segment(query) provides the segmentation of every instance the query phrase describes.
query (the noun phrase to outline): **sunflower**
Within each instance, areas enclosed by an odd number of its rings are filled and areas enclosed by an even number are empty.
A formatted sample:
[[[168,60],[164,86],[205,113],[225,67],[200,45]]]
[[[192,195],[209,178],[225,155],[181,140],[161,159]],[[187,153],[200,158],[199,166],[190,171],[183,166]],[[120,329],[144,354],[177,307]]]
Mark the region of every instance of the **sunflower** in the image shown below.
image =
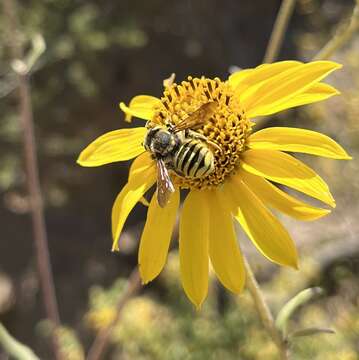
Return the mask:
[[[310,168],[286,152],[298,152],[336,159],[350,159],[345,150],[332,139],[320,133],[300,128],[270,127],[254,132],[255,123],[251,119],[276,113],[286,109],[323,100],[339,93],[336,89],[320,81],[342,65],[328,61],[318,61],[307,63],[295,61],[283,61],[233,73],[227,80],[190,77],[178,84],[171,82],[164,83],[164,92],[161,98],[144,95],[135,96],[128,105],[120,104],[129,123],[134,116],[163,126],[168,119],[175,124],[189,116],[206,103],[215,101],[218,105],[215,112],[203,127],[195,130],[222,149],[213,151],[215,159],[215,170],[208,175],[200,178],[187,178],[170,171],[175,190],[165,208],[160,208],[155,193],[148,205],[147,218],[140,241],[138,260],[142,283],[147,283],[155,278],[164,267],[180,203],[180,189],[188,189],[180,214],[179,229],[179,249],[181,278],[184,290],[190,300],[199,308],[208,293],[209,259],[220,282],[232,292],[238,293],[243,289],[245,278],[243,258],[235,234],[233,218],[237,220],[257,249],[268,259],[280,265],[298,268],[298,257],[295,245],[287,231],[270,210],[276,210],[296,219],[307,221],[318,219],[328,214],[330,210],[313,206],[286,193],[279,185],[283,185],[314,198],[334,208],[335,202],[325,181]],[[127,217],[137,203],[145,201],[144,195],[156,184],[156,164],[151,154],[144,149],[143,142],[148,129],[144,126],[108,132],[93,141],[79,156],[78,164],[91,167],[135,158],[130,168],[128,181],[115,200],[112,211],[113,250],[119,250],[119,238]]]

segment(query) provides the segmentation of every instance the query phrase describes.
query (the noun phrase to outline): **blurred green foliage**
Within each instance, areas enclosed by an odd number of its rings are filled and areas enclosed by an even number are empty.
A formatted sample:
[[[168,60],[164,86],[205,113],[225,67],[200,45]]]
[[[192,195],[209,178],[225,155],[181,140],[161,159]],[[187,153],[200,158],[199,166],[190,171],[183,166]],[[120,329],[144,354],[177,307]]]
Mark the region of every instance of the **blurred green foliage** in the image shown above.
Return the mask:
[[[160,296],[150,290],[143,295],[131,299],[123,309],[121,318],[112,335],[112,343],[114,347],[113,359],[156,359],[160,360],[193,359],[197,360],[212,359],[277,359],[277,350],[259,320],[251,298],[248,292],[238,296],[225,294],[218,284],[213,282],[206,303],[199,312],[181,296],[182,290],[178,277],[178,253],[172,252],[165,270],[161,277],[161,281],[165,286],[165,292]],[[294,359],[357,360],[356,341],[359,334],[359,314],[357,310],[358,304],[353,304],[339,296],[334,295],[314,300],[300,309],[291,321],[289,327],[291,331],[314,326],[335,328],[336,334],[320,334],[292,339],[291,344]],[[121,296],[121,289],[124,289],[124,279],[117,281],[108,289],[96,287],[90,291],[90,306],[85,319],[87,326],[97,331],[109,324],[115,313],[115,304]],[[272,289],[281,288],[288,274],[279,272],[264,284],[266,296],[272,300],[275,296]],[[310,263],[303,265],[305,277],[312,276],[314,269]],[[285,295],[277,297],[272,305],[279,310],[284,297],[288,297],[288,290]],[[355,291],[359,291],[357,283]]]
[[[82,346],[79,340],[75,331],[67,327],[62,326],[62,327],[56,330],[56,337],[62,354],[66,360],[81,360],[85,359],[85,354]]]

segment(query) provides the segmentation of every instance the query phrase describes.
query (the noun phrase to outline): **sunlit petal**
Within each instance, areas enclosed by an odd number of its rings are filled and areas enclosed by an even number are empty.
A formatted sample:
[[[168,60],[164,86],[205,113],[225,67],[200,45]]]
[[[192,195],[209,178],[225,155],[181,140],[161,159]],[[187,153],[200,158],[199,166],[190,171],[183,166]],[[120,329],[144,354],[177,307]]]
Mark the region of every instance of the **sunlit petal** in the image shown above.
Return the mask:
[[[113,244],[112,251],[119,250],[118,244],[120,235],[124,224],[129,214],[138,201],[141,199],[146,192],[156,181],[156,171],[155,167],[151,166],[144,169],[135,176],[133,176],[129,182],[123,188],[115,200],[112,210],[112,228]]]
[[[142,119],[147,120],[151,120],[155,113],[155,108],[162,105],[161,101],[157,98],[152,96],[146,95],[136,95],[130,102],[128,107],[122,101],[119,105],[121,109],[126,115],[125,121],[131,122],[132,116]]]
[[[156,192],[153,196],[147,213],[147,218],[140,242],[139,255],[139,267],[141,276],[143,283],[147,283],[152,280],[161,272],[166,260],[173,229],[176,221],[176,216],[179,204],[179,191],[177,190],[171,197],[169,202],[165,208],[161,208],[158,204]]]
[[[236,90],[240,84],[244,83],[244,81],[257,69],[244,69],[235,72],[228,77],[228,82],[233,89]]]
[[[267,106],[260,107],[256,110],[257,109],[252,110],[251,117],[264,116],[274,114],[281,111],[292,108],[325,100],[335,95],[340,94],[338,90],[331,86],[327,84],[321,83],[315,83],[307,90],[281,102],[274,105],[270,104]]]
[[[332,139],[325,135],[317,132],[298,128],[278,127],[271,127],[256,132],[249,137],[248,147],[252,149],[265,149],[304,153],[336,159],[349,159],[351,158],[341,146]]]
[[[244,182],[256,195],[262,202],[270,207],[286,214],[287,215],[299,220],[306,221],[311,221],[322,217],[330,213],[330,210],[314,207],[289,195],[265,179],[247,172],[240,168],[238,175]]]
[[[289,234],[283,226],[263,204],[261,201],[237,175],[227,182],[223,189],[223,192],[227,202],[231,207],[233,214],[249,237],[260,252],[270,260],[279,264],[298,268],[298,258],[295,245]]]
[[[95,140],[82,151],[77,161],[81,166],[91,167],[103,165],[109,163],[128,160],[133,158],[145,151],[145,150],[142,144],[147,129],[143,127],[138,127],[140,128],[122,129],[113,131],[106,133]]]
[[[294,67],[282,72],[266,81],[254,91],[247,98],[241,97],[242,103],[247,112],[247,116],[251,117],[269,106],[275,106],[299,94],[304,92],[332,72],[341,67],[341,65],[330,61],[316,61]]]
[[[220,190],[206,192],[207,199],[210,209],[210,223],[209,246],[209,252],[211,263],[216,274],[223,285],[234,293],[239,293],[243,288],[245,280],[245,273],[243,259],[238,246],[236,236],[234,229],[232,216],[230,210],[225,205],[225,198]]]
[[[128,181],[130,181],[131,180],[133,176],[135,176],[139,173],[140,173],[145,169],[151,166],[155,165],[151,155],[150,153],[146,151],[140,155],[132,162],[130,167]]]
[[[261,84],[265,81],[285,71],[296,67],[302,63],[298,61],[282,61],[269,64],[263,64],[253,69],[245,69],[237,72],[231,75],[228,80],[233,89],[235,89],[240,96],[247,97],[246,91],[252,91],[251,87],[255,86],[256,87]]]
[[[208,256],[209,218],[209,211],[204,194],[200,191],[192,190],[188,195],[184,203],[181,216],[179,234],[179,242],[180,264],[182,282],[184,290],[190,300],[199,308],[206,297],[208,292],[208,282],[209,260]]]
[[[269,150],[250,149],[243,153],[241,166],[242,166],[244,170],[267,179],[290,187],[322,201],[330,206],[335,207],[335,202],[329,190],[328,186],[320,176],[302,162],[287,154],[279,151]]]

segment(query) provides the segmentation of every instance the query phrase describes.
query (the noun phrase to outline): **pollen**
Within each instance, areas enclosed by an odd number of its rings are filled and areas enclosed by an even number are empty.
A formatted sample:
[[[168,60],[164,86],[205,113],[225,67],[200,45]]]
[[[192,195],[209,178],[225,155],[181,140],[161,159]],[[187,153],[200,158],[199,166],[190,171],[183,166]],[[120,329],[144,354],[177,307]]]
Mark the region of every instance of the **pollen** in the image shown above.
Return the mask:
[[[246,140],[250,134],[253,123],[247,117],[234,91],[227,82],[223,82],[219,78],[209,79],[204,77],[198,78],[188,77],[187,81],[183,81],[179,84],[174,83],[167,86],[161,99],[162,106],[156,109],[153,122],[164,125],[169,121],[174,124],[184,119],[208,102],[216,102],[218,105],[215,112],[204,126],[195,130],[204,135],[209,140],[217,144],[221,150],[214,150],[215,162],[215,167],[214,171],[205,177],[197,178],[188,178],[180,176],[172,171],[171,175],[172,181],[181,188],[198,189],[204,189],[218,186],[229,176],[235,173],[239,163],[241,154],[245,150]]]

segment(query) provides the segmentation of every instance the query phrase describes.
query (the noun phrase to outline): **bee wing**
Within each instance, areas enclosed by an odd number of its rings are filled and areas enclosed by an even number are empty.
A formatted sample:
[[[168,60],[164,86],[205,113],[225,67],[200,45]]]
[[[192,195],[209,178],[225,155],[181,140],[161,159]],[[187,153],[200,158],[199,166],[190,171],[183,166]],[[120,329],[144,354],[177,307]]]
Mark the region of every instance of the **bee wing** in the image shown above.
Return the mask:
[[[178,132],[189,128],[195,130],[195,129],[200,127],[206,123],[214,113],[217,107],[217,102],[208,102],[192,113],[189,116],[182,120],[177,123],[174,127],[174,132]]]
[[[158,203],[162,208],[166,206],[169,201],[171,195],[175,190],[174,186],[172,182],[165,164],[163,160],[160,159],[156,161],[157,163],[157,197]]]

